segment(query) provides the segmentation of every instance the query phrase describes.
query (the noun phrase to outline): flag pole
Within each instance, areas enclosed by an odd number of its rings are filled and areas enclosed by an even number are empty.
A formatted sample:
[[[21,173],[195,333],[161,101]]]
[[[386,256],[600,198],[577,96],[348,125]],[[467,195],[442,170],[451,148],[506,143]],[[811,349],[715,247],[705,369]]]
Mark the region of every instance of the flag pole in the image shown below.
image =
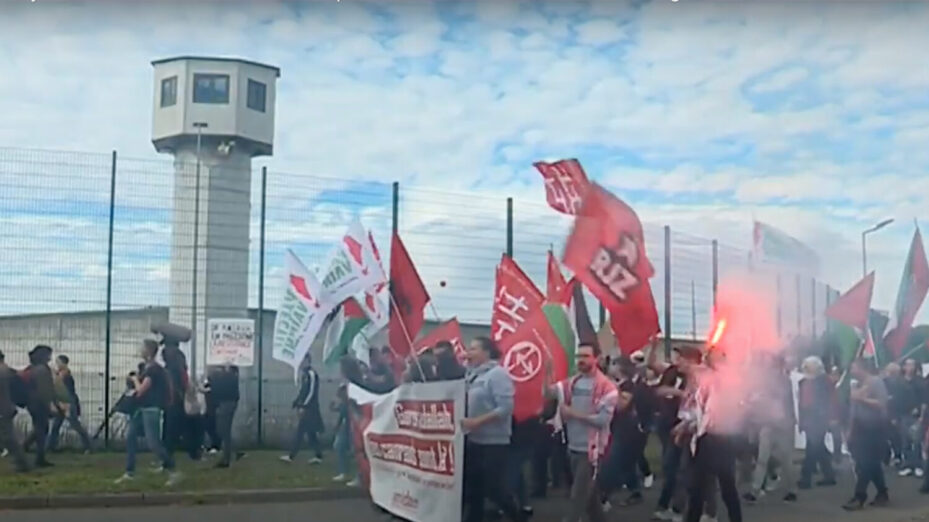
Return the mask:
[[[401,317],[400,316],[399,320],[404,336],[409,344],[411,357],[415,362],[424,380],[426,375],[420,363],[418,355],[414,353],[413,341]],[[389,293],[389,297],[391,304],[398,315],[400,310],[391,291]],[[388,345],[396,357],[400,356],[388,342]]]
[[[866,339],[862,339],[861,343],[857,351],[855,356],[852,361],[851,360],[841,376],[835,387],[837,389],[841,388],[845,381],[849,373],[851,365],[857,360],[861,358],[863,354],[866,343]],[[875,349],[875,355],[877,350]]]

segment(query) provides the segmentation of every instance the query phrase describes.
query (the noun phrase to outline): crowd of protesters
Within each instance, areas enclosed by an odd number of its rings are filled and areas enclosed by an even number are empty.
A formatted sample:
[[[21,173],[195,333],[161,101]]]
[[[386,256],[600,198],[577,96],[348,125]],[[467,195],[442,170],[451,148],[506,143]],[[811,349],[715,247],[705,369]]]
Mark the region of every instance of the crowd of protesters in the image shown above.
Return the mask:
[[[342,362],[345,379],[373,392],[386,393],[398,384],[394,374],[407,381],[455,380],[464,377],[467,387],[467,414],[461,424],[466,435],[464,476],[463,521],[476,522],[489,518],[523,521],[533,516],[532,499],[550,497],[552,489],[567,489],[564,521],[606,521],[609,512],[646,502],[643,489],[658,488],[652,521],[711,522],[717,520],[719,499],[733,522],[742,522],[742,505],[766,501],[799,502],[805,490],[836,487],[836,471],[844,461],[843,446],[851,455],[856,482],[846,511],[887,505],[890,499],[884,476],[885,468],[894,468],[899,475],[926,478],[919,491],[929,494],[929,477],[923,472],[926,461],[929,389],[915,360],[907,360],[902,368],[890,363],[879,376],[871,359],[856,359],[844,373],[813,356],[797,361],[779,354],[755,358],[756,392],[738,399],[744,415],[728,415],[719,382],[706,377],[716,372],[726,353],[684,345],[674,347],[669,361],[661,360],[655,348],[626,357],[605,357],[595,343],[582,344],[576,351],[576,374],[561,382],[548,382],[545,394],[547,401],[538,416],[518,423],[513,420],[514,384],[500,362],[501,353],[490,339],[481,337],[472,340],[460,364],[450,343],[442,343],[409,361],[405,373],[398,373],[390,349],[373,350],[371,367],[350,359]],[[660,448],[661,481],[657,483],[645,451],[653,438]],[[806,436],[802,465],[794,469],[795,428]],[[795,370],[801,373],[796,400],[791,375]],[[501,472],[500,462],[508,463],[506,472]]]
[[[441,342],[410,361],[398,361],[389,348],[371,350],[368,365],[348,356],[340,362],[344,380],[330,409],[337,414],[334,443],[339,473],[333,480],[359,484],[353,457],[350,408],[346,386],[349,382],[375,393],[388,393],[400,383],[465,379],[468,410],[461,423],[465,438],[463,521],[479,522],[488,516],[523,522],[533,516],[532,498],[546,498],[554,488],[568,490],[564,521],[605,520],[609,511],[646,502],[643,490],[659,485],[653,520],[699,522],[716,521],[720,498],[732,522],[742,521],[742,504],[760,502],[776,493],[783,502],[797,502],[805,489],[836,486],[836,470],[846,446],[853,458],[856,481],[852,497],[843,507],[853,511],[890,502],[884,469],[925,480],[919,490],[929,494],[929,476],[925,472],[929,442],[929,388],[915,360],[887,365],[879,376],[871,360],[857,358],[846,372],[829,369],[815,356],[796,362],[779,354],[760,357],[753,362],[758,380],[749,396],[739,398],[743,415],[727,415],[725,393],[710,378],[727,354],[686,345],[675,346],[668,362],[659,357],[656,347],[629,357],[605,357],[595,343],[583,343],[576,349],[576,374],[561,382],[553,382],[548,368],[544,407],[531,419],[514,422],[515,388],[493,340],[480,336],[471,342],[460,360],[451,343]],[[245,455],[234,450],[232,426],[239,398],[239,374],[235,366],[210,367],[203,382],[190,383],[183,352],[147,339],[140,346],[141,365],[128,376],[126,392],[115,409],[129,417],[125,473],[117,482],[133,481],[139,440],[143,439],[168,475],[168,486],[183,480],[174,461],[175,450],[184,449],[191,459],[200,460],[204,451],[223,452],[216,467],[227,467]],[[53,465],[46,456],[58,448],[59,434],[66,421],[78,435],[84,452],[93,452],[93,442],[81,422],[80,402],[67,355],[59,355],[52,370],[53,348],[41,344],[29,352],[30,365],[19,372],[9,367],[0,351],[0,445],[18,472]],[[320,405],[320,380],[308,355],[299,368],[299,391],[293,404],[298,420],[290,452],[281,459],[293,463],[306,440],[312,452],[311,463],[321,462],[323,422]],[[20,445],[12,424],[19,407],[32,419],[32,432]],[[652,438],[660,448],[661,481],[656,483],[646,451]],[[802,465],[795,471],[793,460],[795,427],[806,436]],[[802,374],[795,401],[791,374],[796,368]],[[24,453],[31,449],[35,456],[31,465]]]

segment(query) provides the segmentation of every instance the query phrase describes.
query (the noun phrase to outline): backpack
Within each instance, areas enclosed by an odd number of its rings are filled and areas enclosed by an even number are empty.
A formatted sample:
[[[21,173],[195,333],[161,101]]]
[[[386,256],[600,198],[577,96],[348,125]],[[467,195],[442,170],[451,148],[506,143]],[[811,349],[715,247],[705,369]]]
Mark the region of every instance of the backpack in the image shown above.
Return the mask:
[[[29,389],[30,381],[28,369],[13,373],[10,380],[10,397],[15,406],[19,408],[25,408],[29,401]]]

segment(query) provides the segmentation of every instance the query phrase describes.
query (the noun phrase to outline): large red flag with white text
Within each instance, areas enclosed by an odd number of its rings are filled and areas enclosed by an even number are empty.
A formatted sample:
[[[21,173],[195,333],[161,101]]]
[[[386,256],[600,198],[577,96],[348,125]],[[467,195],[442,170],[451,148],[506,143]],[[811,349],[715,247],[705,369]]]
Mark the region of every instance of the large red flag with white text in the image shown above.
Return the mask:
[[[494,296],[491,323],[491,337],[494,341],[499,342],[509,335],[514,333],[526,320],[528,316],[543,306],[544,297],[541,292],[511,257],[504,255],[496,271],[496,286]]]
[[[585,195],[564,253],[564,263],[610,312],[610,321],[622,353],[630,353],[643,347],[660,329],[657,311],[649,282],[654,273],[654,269],[647,257],[642,225],[635,211],[624,202],[596,184],[591,184]]]
[[[533,164],[544,178],[547,202],[555,210],[564,214],[574,215],[578,213],[585,192],[589,185],[587,175],[577,159],[565,159],[553,163],[537,162]]]
[[[556,376],[567,375],[566,361],[564,351],[545,314],[542,307],[537,307],[526,319],[513,334],[506,336],[499,345],[502,355],[502,364],[508,372],[514,384],[515,390],[514,418],[517,422],[540,415],[544,402],[545,366],[551,361],[553,372]]]

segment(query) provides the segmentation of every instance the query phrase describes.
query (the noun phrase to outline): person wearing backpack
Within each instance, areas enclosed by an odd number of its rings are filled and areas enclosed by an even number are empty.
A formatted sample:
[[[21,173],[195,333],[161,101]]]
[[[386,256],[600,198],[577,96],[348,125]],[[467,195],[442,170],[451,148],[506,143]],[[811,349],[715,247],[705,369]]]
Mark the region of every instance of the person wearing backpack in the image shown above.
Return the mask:
[[[53,352],[52,348],[46,345],[37,345],[29,354],[30,366],[24,371],[28,394],[28,400],[26,408],[32,420],[33,429],[24,443],[24,447],[28,448],[35,442],[35,466],[39,468],[52,467],[51,463],[46,460],[46,441],[48,436],[50,420],[53,414],[58,414],[60,410],[56,401],[55,389],[51,369],[49,365]]]
[[[17,413],[17,403],[25,404],[25,397],[17,397],[17,394],[22,395],[25,390],[22,382],[16,372],[6,365],[4,352],[0,351],[0,448],[6,449],[13,457],[16,471],[21,473],[29,470],[23,450],[15,435],[14,426],[14,419]]]

